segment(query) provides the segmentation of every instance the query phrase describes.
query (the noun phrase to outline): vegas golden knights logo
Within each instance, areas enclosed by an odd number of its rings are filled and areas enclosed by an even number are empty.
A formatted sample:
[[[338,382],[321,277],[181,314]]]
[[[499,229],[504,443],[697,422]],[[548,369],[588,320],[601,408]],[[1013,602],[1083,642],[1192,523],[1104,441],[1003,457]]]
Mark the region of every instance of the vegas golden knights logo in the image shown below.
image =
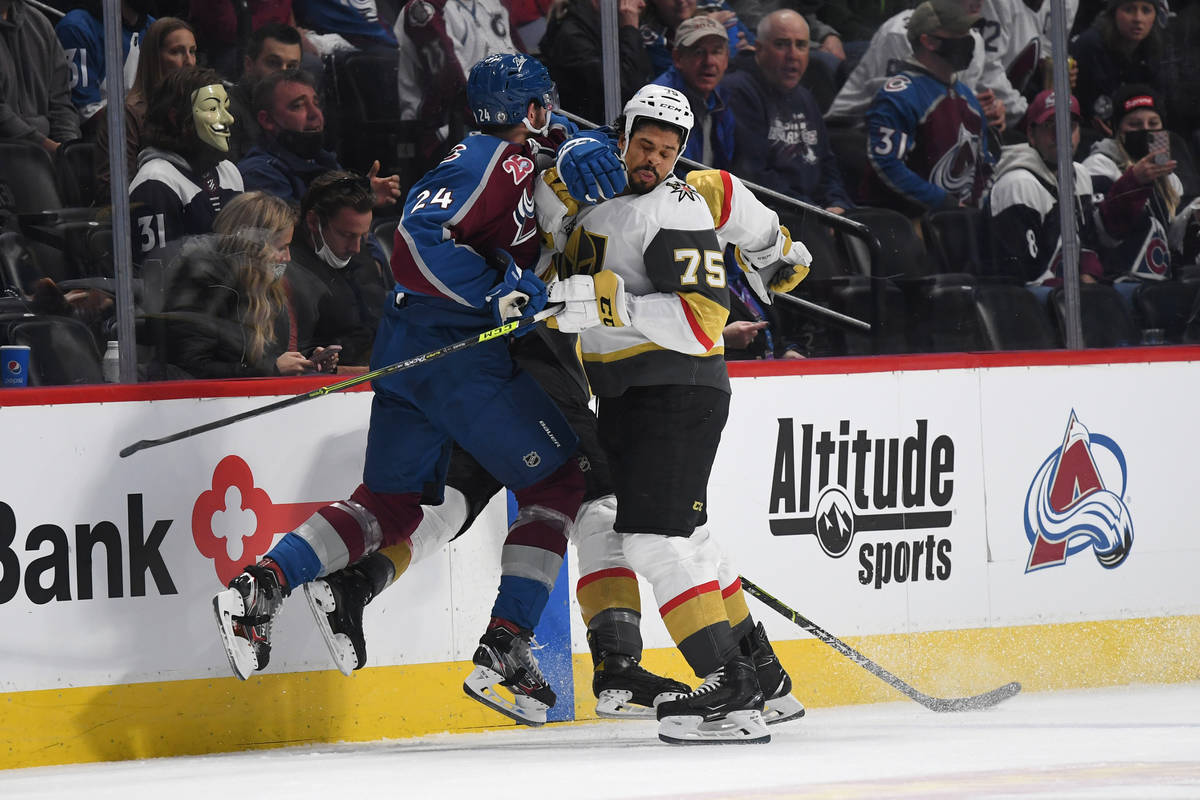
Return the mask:
[[[563,278],[578,274],[594,274],[603,269],[608,237],[590,232],[580,225],[571,233],[563,252],[555,255],[555,263],[558,277]]]

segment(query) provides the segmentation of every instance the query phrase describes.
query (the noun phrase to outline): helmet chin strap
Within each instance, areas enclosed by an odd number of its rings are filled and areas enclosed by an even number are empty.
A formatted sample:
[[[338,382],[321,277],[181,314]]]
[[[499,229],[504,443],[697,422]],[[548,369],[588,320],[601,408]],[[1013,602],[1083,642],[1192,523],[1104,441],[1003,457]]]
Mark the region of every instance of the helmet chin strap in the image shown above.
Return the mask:
[[[540,129],[534,126],[528,116],[524,117],[522,121],[526,129],[531,133],[535,135],[543,136],[547,135],[550,123],[550,115],[547,111],[545,124]]]

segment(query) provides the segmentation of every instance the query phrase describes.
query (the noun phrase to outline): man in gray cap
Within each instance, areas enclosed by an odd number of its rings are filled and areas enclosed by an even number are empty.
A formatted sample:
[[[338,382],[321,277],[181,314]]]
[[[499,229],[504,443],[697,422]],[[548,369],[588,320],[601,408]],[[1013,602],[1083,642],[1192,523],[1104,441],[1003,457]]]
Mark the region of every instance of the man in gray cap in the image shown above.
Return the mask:
[[[928,211],[979,205],[995,159],[987,147],[985,113],[973,92],[955,76],[970,63],[975,48],[970,28],[980,16],[966,11],[959,0],[927,0],[914,8],[906,34],[914,52],[911,60],[897,64],[867,111],[868,161],[871,168],[866,177],[865,193],[869,204],[894,208],[915,217]]]
[[[699,14],[682,21],[675,32],[671,67],[654,79],[652,83],[677,89],[688,99],[695,121],[682,156],[718,169],[732,169],[735,152],[735,124],[733,113],[725,104],[717,88],[725,75],[729,60],[729,41],[726,29],[714,16]],[[688,170],[687,166],[681,166],[682,174]]]

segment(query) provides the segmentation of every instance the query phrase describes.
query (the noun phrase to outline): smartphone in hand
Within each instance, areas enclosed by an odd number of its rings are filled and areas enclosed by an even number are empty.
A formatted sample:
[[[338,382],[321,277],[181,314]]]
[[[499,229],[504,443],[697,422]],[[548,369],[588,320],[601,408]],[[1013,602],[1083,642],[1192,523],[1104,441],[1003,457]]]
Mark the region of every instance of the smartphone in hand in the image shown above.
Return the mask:
[[[324,371],[331,363],[334,357],[342,350],[342,346],[334,344],[327,346],[318,354],[310,355],[310,360],[317,371]]]
[[[1150,131],[1149,140],[1149,152],[1154,153],[1153,162],[1157,165],[1162,165],[1167,163],[1170,159],[1170,145],[1169,132],[1164,130]]]

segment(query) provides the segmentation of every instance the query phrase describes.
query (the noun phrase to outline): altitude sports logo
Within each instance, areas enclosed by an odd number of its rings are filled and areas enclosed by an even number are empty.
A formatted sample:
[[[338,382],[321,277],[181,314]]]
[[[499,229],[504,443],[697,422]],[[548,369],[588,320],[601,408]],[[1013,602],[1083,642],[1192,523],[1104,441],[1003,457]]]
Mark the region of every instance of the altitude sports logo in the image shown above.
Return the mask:
[[[1025,503],[1024,524],[1031,549],[1025,573],[1064,564],[1069,556],[1091,548],[1102,567],[1115,568],[1127,559],[1133,541],[1134,529],[1131,515],[1125,500],[1127,481],[1126,460],[1120,447],[1109,437],[1089,432],[1072,409],[1062,443],[1040,466],[1028,490]]]
[[[192,518],[193,539],[200,553],[212,561],[218,578],[224,586],[247,565],[255,562],[268,551],[276,534],[293,530],[327,502],[310,502],[286,504],[275,504],[263,489],[255,486],[253,474],[248,464],[237,455],[228,455],[220,461],[213,472],[211,488],[200,494],[193,507]]]
[[[918,539],[912,531],[947,529],[953,520],[954,464],[955,444],[949,435],[931,435],[927,419],[914,420],[915,431],[907,437],[874,437],[865,427],[852,431],[851,420],[841,420],[836,431],[817,431],[813,424],[801,424],[798,438],[793,419],[780,417],[768,514],[771,533],[776,536],[813,535],[825,555],[838,559],[850,550],[857,533],[879,534],[858,546],[860,583],[879,589],[886,584],[950,579],[952,540],[931,532]]]

